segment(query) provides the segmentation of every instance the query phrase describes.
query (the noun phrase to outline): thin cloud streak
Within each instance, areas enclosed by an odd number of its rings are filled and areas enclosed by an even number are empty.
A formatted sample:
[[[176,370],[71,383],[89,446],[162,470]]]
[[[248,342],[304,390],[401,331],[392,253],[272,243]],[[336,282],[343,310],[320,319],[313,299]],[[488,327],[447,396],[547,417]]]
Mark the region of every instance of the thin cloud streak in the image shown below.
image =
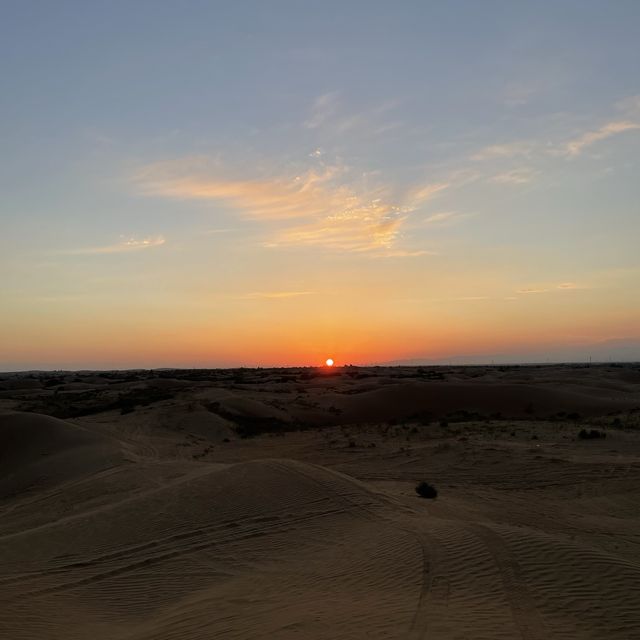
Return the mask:
[[[614,121],[605,124],[598,129],[593,131],[589,131],[568,142],[562,151],[564,155],[571,157],[578,156],[588,147],[599,141],[624,132],[640,129],[640,124],[629,121]]]
[[[533,159],[534,157],[555,156],[571,158],[579,156],[588,148],[598,142],[619,134],[640,129],[640,123],[630,120],[614,120],[606,123],[596,129],[585,132],[565,142],[556,142],[529,140],[523,140],[490,145],[471,155],[470,159],[476,162],[503,160],[517,158]],[[504,183],[509,181],[506,173],[501,175],[507,177]],[[627,107],[628,112],[632,107]],[[493,180],[499,182],[502,180]]]
[[[472,155],[470,160],[479,161],[498,159],[511,158],[519,156],[528,157],[532,155],[536,147],[536,143],[529,141],[515,141],[513,142],[490,145]]]
[[[240,299],[252,300],[259,299],[286,299],[312,295],[316,292],[310,291],[275,291],[273,292],[254,292],[239,296],[237,297]]]
[[[533,287],[520,289],[515,292],[518,294],[537,294],[553,292],[571,291],[581,289],[586,289],[589,287],[580,285],[573,282],[564,282],[556,285],[550,285],[546,287],[537,288]]]
[[[57,253],[67,255],[89,255],[112,254],[131,252],[157,247],[165,244],[167,240],[162,236],[155,236],[142,239],[129,238],[125,239],[118,243],[111,245],[96,247],[92,247],[64,250]]]
[[[388,251],[376,254],[372,254],[372,257],[389,258],[406,258],[424,256],[434,256],[439,254],[433,251],[427,250],[397,250],[395,251]]]
[[[529,168],[525,167],[514,169],[495,175],[490,178],[490,182],[498,184],[508,184],[517,185],[529,183],[536,177],[537,172]]]

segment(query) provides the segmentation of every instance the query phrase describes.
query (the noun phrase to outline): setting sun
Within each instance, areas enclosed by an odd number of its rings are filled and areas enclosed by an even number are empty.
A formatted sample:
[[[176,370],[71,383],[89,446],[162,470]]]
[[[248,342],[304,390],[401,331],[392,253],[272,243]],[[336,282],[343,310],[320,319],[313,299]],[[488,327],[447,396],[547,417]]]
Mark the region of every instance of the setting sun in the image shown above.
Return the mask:
[[[331,367],[334,365],[334,361],[332,358],[328,358],[325,362],[326,366]]]

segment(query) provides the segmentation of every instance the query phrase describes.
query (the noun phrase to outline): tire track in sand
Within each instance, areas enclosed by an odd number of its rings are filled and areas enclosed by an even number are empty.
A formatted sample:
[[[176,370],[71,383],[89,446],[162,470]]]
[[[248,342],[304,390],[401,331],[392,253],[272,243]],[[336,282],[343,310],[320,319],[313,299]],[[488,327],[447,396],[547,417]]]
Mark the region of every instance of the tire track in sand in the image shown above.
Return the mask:
[[[513,555],[508,549],[506,543],[500,535],[485,525],[477,524],[467,525],[468,530],[477,536],[485,545],[497,565],[514,622],[520,634],[521,640],[548,640],[552,637],[549,633],[528,589],[521,567]]]

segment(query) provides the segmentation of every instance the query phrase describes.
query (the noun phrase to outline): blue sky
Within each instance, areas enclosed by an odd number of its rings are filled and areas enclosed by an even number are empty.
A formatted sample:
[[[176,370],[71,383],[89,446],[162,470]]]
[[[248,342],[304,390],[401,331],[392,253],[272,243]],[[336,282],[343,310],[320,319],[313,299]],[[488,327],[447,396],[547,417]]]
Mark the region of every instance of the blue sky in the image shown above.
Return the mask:
[[[640,337],[639,187],[640,103],[639,3],[621,2],[135,2],[6,2],[0,32],[0,101],[1,271],[0,366],[130,366],[313,363],[330,351],[339,362],[526,350]]]

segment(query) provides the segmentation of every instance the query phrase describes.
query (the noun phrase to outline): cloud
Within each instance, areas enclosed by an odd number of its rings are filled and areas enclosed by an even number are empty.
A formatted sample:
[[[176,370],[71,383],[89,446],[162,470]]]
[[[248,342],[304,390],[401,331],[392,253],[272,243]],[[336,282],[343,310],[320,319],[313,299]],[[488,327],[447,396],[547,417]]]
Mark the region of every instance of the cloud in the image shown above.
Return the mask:
[[[532,155],[537,145],[533,142],[529,141],[514,141],[514,142],[490,145],[482,149],[471,156],[471,159],[475,161],[482,161],[501,158],[510,158],[520,156],[528,157]]]
[[[545,288],[526,288],[517,290],[516,293],[521,294],[534,294],[547,293],[553,291],[565,291],[588,288],[587,287],[581,286],[573,282],[566,282],[555,285],[556,286],[551,285]]]
[[[416,257],[426,255],[437,255],[437,253],[432,251],[426,250],[395,250],[389,251],[382,252],[378,254],[373,254],[373,257],[392,258],[397,258]]]
[[[361,252],[392,247],[397,239],[406,216],[399,214],[400,208],[379,201],[368,203],[359,203],[353,202],[351,207],[341,212],[326,216],[317,221],[312,221],[283,230],[276,235],[270,246],[295,245],[320,245],[339,250]]]
[[[275,291],[271,292],[252,292],[238,297],[241,299],[285,299],[311,295],[315,292],[309,291]]]
[[[211,169],[203,170],[193,166],[188,158],[186,162],[181,161],[160,163],[147,166],[135,176],[135,180],[145,194],[181,199],[223,200],[244,211],[250,217],[275,220],[276,219],[303,217],[312,214],[319,214],[347,197],[347,193],[334,190],[328,192],[322,185],[334,177],[339,169],[326,166],[320,173],[312,171],[290,178],[277,178],[269,180],[240,180],[213,175]],[[330,202],[332,198],[337,202]]]
[[[531,182],[538,172],[530,168],[524,167],[520,168],[514,169],[492,176],[489,180],[494,183],[501,184],[511,184],[515,185],[520,184],[525,184]]]
[[[456,212],[439,212],[431,215],[424,220],[424,222],[429,224],[445,222],[457,216]]]
[[[200,199],[226,202],[246,216],[267,223],[280,223],[265,245],[272,247],[316,245],[339,250],[361,252],[393,248],[400,235],[401,229],[411,212],[448,186],[444,183],[422,184],[394,197],[388,188],[362,188],[359,183],[352,185],[347,168],[326,166],[319,171],[312,170],[296,176],[241,180],[225,177],[219,167],[203,168],[201,164],[188,160],[160,163],[144,167],[135,177],[135,181],[144,194],[156,196],[186,199]]]
[[[549,291],[549,289],[545,288],[523,288],[525,289],[520,289],[516,291],[516,293],[521,294],[536,294],[545,293]]]
[[[465,218],[468,218],[474,215],[473,213],[461,213],[453,211],[447,211],[443,212],[437,212],[430,215],[422,221],[419,226],[447,226]]]
[[[364,131],[368,136],[375,135],[381,135],[389,131],[395,130],[403,126],[402,121],[382,121],[382,117],[398,105],[398,100],[389,100],[377,105],[369,106],[366,110],[357,112],[349,111],[348,105],[344,105],[337,92],[330,92],[318,96],[313,102],[309,115],[303,124],[305,128],[313,130],[321,130],[324,135],[329,134],[341,136],[355,130]]]
[[[436,183],[431,183],[416,187],[409,192],[407,199],[407,206],[413,209],[423,204],[437,193],[449,187],[451,185],[447,182],[440,182]]]
[[[212,229],[204,230],[203,235],[216,235],[234,232],[238,230],[234,228],[214,228]]]
[[[326,93],[316,98],[312,106],[311,113],[309,117],[304,124],[306,128],[313,129],[320,127],[332,116],[337,112],[338,106],[338,95],[335,91],[330,93]]]
[[[527,139],[489,145],[481,149],[470,156],[471,160],[478,162],[515,158],[519,157],[528,159],[549,156],[577,157],[587,148],[600,141],[619,134],[640,129],[640,95],[628,97],[614,105],[620,115],[621,119],[612,120],[595,129],[587,131],[565,142],[544,140]]]
[[[580,155],[584,149],[599,141],[627,131],[640,129],[640,124],[630,121],[614,121],[608,123],[593,131],[589,131],[569,141],[560,150],[560,154],[570,157],[574,157]]]
[[[572,282],[565,282],[557,285],[557,289],[562,291],[583,290],[593,288],[589,285],[579,284]]]
[[[142,239],[130,238],[124,238],[121,242],[114,244],[105,246],[93,247],[65,250],[60,253],[67,255],[88,255],[109,254],[131,252],[157,247],[166,243],[165,239],[161,236],[155,236]]]
[[[466,213],[462,213],[454,211],[443,211],[441,212],[436,212],[427,216],[426,218],[412,223],[412,226],[417,228],[432,227],[443,227],[448,226],[475,215],[473,212]]]

